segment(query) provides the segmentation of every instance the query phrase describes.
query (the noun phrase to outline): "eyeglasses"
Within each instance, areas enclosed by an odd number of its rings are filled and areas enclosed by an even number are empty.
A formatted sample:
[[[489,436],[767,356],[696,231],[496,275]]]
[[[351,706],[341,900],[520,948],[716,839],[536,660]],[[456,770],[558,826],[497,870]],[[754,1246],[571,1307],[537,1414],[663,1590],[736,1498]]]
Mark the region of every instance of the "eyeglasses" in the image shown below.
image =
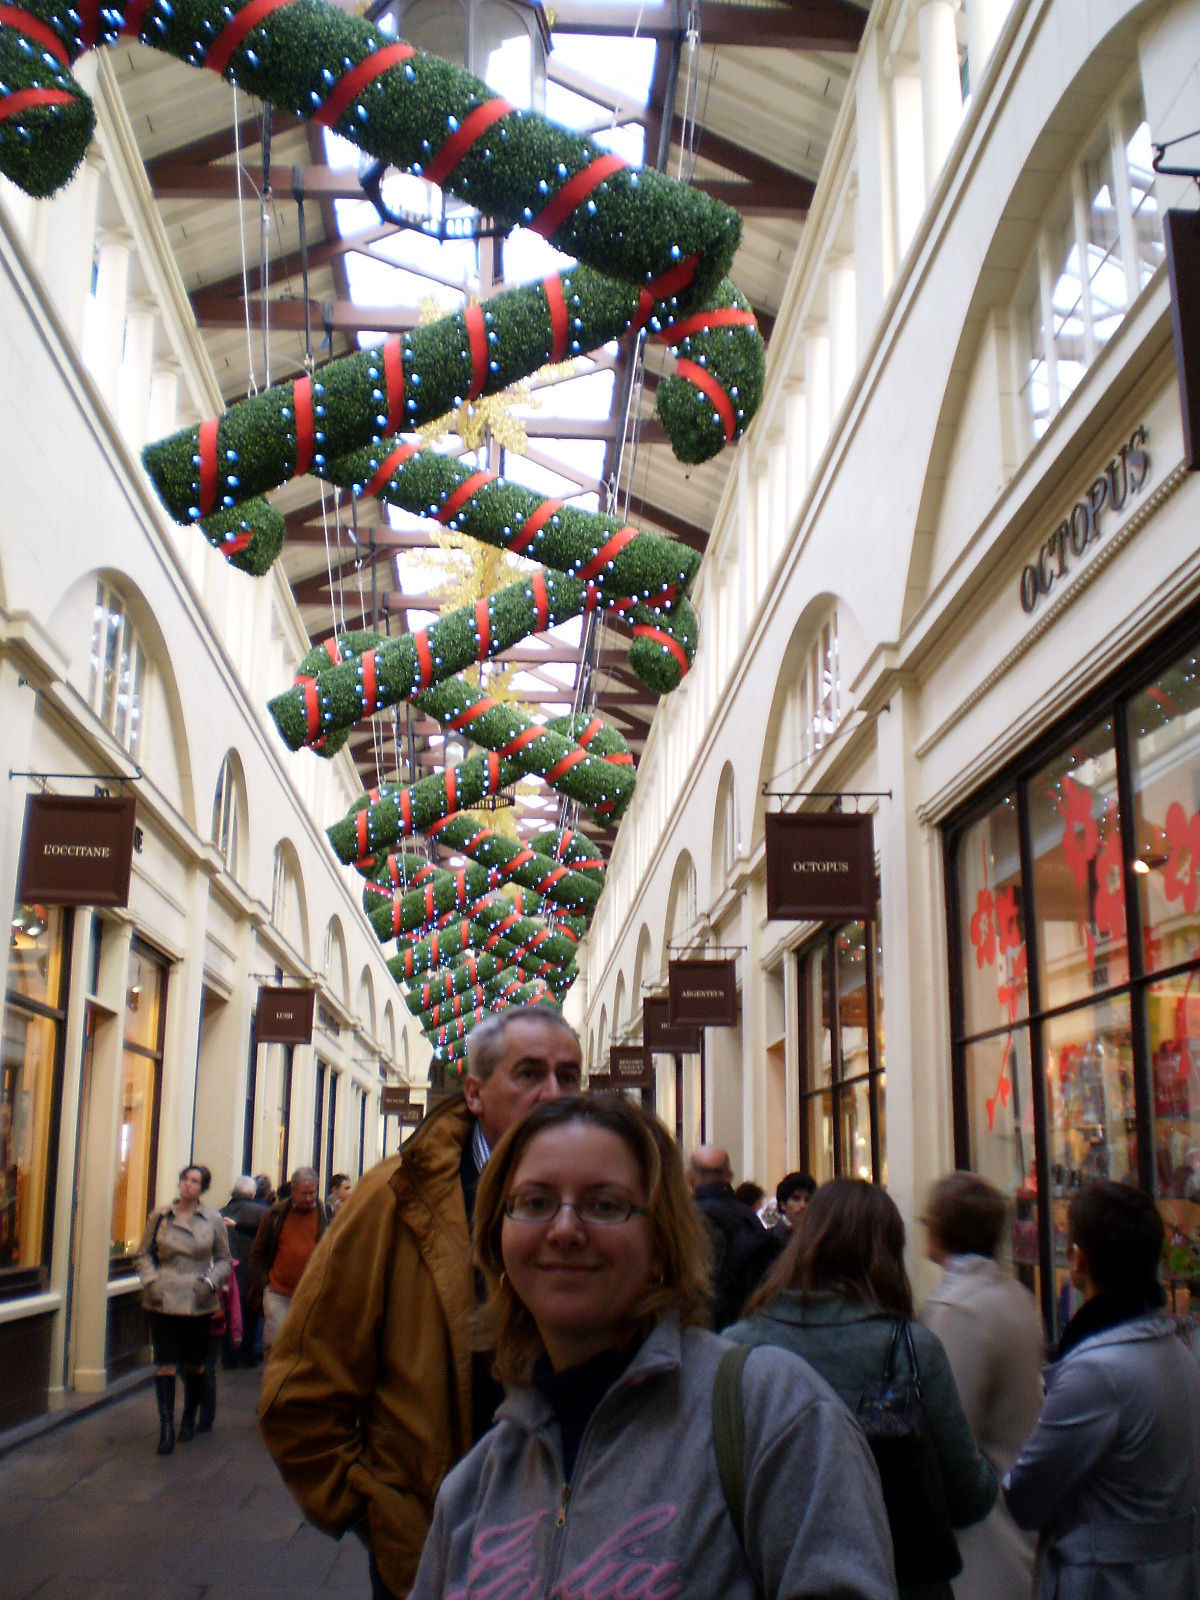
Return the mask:
[[[548,1225],[564,1207],[569,1207],[582,1225],[614,1226],[626,1223],[632,1216],[649,1216],[647,1208],[638,1206],[626,1197],[602,1192],[589,1194],[576,1201],[569,1201],[551,1192],[531,1192],[508,1197],[504,1203],[505,1214],[516,1223]]]

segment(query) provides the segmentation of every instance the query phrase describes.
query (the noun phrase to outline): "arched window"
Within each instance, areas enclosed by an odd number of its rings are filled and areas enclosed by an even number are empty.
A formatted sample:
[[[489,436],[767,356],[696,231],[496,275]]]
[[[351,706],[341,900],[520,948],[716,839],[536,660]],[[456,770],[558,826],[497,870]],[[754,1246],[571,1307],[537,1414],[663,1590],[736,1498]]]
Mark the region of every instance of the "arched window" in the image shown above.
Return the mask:
[[[274,861],[271,920],[274,927],[307,961],[309,945],[307,915],[302,882],[292,847],[283,840],[276,847]]]
[[[89,702],[107,728],[136,761],[141,747],[147,663],[143,647],[128,613],[123,597],[102,579],[97,584],[90,669]]]
[[[808,654],[799,688],[801,762],[806,766],[811,764],[836,731],[840,718],[840,670],[838,644],[837,613],[832,611],[818,630]]]
[[[1140,81],[1126,87],[1101,120],[1063,184],[1044,222],[1013,308],[1018,388],[1022,402],[1024,435],[1029,443],[1042,436],[1163,259],[1164,245],[1153,170],[1150,132]]]
[[[227,755],[222,764],[215,792],[212,817],[211,840],[218,850],[230,875],[237,876],[239,846],[238,793],[237,779],[231,760]]]

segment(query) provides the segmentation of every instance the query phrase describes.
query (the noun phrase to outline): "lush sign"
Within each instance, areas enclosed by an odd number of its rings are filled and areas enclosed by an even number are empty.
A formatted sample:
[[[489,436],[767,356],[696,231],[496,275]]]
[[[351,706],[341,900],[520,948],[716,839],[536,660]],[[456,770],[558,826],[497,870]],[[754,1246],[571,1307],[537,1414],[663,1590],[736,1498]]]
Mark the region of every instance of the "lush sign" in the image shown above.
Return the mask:
[[[312,1035],[315,991],[307,988],[272,986],[263,986],[259,989],[255,1017],[255,1036],[257,1044],[280,1043],[293,1046],[311,1043]]]

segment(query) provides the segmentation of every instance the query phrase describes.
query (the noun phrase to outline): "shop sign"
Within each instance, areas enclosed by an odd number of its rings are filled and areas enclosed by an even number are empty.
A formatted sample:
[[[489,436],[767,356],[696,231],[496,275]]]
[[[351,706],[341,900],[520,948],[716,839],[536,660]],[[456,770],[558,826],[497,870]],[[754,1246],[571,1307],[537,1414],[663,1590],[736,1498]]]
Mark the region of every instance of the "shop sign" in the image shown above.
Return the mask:
[[[19,904],[126,907],[128,903],[136,821],[135,798],[72,797],[38,794],[27,797],[17,896]]]
[[[700,1030],[693,1024],[672,1024],[670,1016],[670,1003],[667,997],[648,997],[642,1003],[642,1035],[644,1047],[648,1051],[668,1054],[683,1053],[698,1053],[701,1047]]]
[[[672,1025],[687,1024],[698,1026],[735,1026],[737,1021],[736,960],[695,960],[670,961],[668,971],[668,996],[669,1018]]]
[[[655,1075],[653,1065],[645,1049],[641,1047],[611,1047],[609,1056],[610,1072],[610,1087],[616,1089],[653,1089],[655,1085]]]
[[[424,1119],[424,1108],[416,1102],[411,1102],[401,1106],[398,1113],[400,1127],[418,1127]]]
[[[869,920],[874,917],[877,897],[872,815],[826,813],[769,814],[766,818],[767,907],[769,920]]]
[[[1147,430],[1144,424],[1139,426],[1077,502],[1070,513],[1041,545],[1033,559],[1023,569],[1019,584],[1020,604],[1027,615],[1033,614],[1042,598],[1067,579],[1073,562],[1082,558],[1103,535],[1102,517],[1123,511],[1130,497],[1138,493],[1146,482],[1151,464],[1146,448]]]
[[[600,1093],[611,1092],[613,1085],[613,1080],[609,1062],[605,1062],[594,1067],[589,1071],[587,1088],[589,1093]]]
[[[382,1088],[380,1094],[380,1110],[382,1115],[400,1114],[409,1104],[409,1089],[407,1085],[389,1085]]]
[[[312,1038],[315,990],[308,988],[273,986],[260,986],[258,993],[255,1020],[255,1037],[258,1044],[275,1043],[295,1046],[310,1043]]]
[[[1176,371],[1180,400],[1186,470],[1195,471],[1200,465],[1200,212],[1169,209],[1164,216],[1164,239],[1170,287]]]

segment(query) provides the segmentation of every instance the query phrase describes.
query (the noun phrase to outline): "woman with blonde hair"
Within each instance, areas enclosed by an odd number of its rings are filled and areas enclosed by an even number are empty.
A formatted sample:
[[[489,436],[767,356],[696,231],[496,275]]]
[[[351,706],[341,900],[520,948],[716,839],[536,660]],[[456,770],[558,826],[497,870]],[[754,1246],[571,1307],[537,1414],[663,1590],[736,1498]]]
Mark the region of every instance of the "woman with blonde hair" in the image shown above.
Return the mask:
[[[782,1600],[794,1596],[879,1600],[895,1595],[887,1525],[878,1480],[865,1442],[834,1395],[800,1362],[778,1350],[753,1351],[740,1369],[740,1385],[717,1377],[729,1347],[701,1326],[707,1316],[707,1241],[671,1137],[657,1120],[620,1096],[574,1096],[542,1103],[504,1136],[481,1175],[475,1210],[475,1257],[490,1290],[479,1335],[508,1391],[494,1427],[445,1479],[410,1600],[479,1600],[494,1594],[663,1600],[683,1592],[692,1600]],[[721,1422],[713,1427],[717,1396],[726,1403]]]

